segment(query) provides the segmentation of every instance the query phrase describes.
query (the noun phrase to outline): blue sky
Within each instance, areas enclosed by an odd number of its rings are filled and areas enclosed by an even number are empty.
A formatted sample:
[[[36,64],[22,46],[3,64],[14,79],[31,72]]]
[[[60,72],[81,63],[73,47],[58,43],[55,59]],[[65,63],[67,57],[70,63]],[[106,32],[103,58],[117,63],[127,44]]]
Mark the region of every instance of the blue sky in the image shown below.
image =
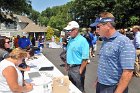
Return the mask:
[[[31,4],[33,9],[40,12],[44,10],[49,7],[56,6],[63,5],[72,0],[29,0],[33,3]]]

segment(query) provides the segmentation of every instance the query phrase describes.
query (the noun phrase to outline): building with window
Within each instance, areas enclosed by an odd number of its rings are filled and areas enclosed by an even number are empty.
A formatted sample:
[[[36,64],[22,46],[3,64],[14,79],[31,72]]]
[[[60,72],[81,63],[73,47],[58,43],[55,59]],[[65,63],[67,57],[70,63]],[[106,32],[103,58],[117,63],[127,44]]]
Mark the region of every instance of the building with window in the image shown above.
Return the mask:
[[[29,34],[33,34],[34,38],[36,35],[37,33],[38,35],[38,33],[42,35],[46,33],[47,32],[46,27],[42,27],[38,25],[36,25],[33,21],[28,18],[29,17],[13,14],[9,14],[2,12],[0,15],[0,34],[1,36],[5,36],[10,37],[19,35],[21,36],[26,33],[29,35]]]

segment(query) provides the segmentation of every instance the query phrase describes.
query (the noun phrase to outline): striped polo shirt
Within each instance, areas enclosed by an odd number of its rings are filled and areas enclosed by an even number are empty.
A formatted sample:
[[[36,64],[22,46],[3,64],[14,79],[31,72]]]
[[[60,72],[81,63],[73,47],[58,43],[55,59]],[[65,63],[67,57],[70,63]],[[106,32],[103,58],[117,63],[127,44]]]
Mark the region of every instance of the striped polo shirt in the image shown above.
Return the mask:
[[[135,55],[136,57],[135,53],[135,49],[134,46],[130,40],[131,39],[129,39],[125,36],[116,31],[114,35],[111,37],[107,39],[108,38],[104,38],[99,54],[99,61],[97,73],[98,77],[98,82],[105,85],[114,85],[118,83],[120,78],[123,71],[123,69],[134,69]]]

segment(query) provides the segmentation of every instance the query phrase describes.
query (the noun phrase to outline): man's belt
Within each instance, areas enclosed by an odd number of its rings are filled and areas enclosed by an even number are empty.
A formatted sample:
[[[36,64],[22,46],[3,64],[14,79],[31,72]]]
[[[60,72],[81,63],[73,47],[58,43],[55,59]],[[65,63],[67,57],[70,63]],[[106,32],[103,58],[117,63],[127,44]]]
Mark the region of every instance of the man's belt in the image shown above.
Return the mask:
[[[69,67],[74,67],[81,66],[81,64],[68,64]]]
[[[140,50],[140,48],[137,48],[137,50]]]

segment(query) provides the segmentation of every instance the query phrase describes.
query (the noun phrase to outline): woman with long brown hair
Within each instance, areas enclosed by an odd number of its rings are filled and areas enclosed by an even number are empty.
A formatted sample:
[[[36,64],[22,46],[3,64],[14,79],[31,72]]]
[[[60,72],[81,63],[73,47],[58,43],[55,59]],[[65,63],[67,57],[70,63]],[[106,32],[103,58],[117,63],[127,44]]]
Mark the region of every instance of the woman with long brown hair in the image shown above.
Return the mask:
[[[10,44],[11,40],[10,42],[10,38],[3,36],[1,36],[0,39],[0,61],[7,57],[8,57],[9,53],[10,52],[11,52],[10,46],[11,48]]]

